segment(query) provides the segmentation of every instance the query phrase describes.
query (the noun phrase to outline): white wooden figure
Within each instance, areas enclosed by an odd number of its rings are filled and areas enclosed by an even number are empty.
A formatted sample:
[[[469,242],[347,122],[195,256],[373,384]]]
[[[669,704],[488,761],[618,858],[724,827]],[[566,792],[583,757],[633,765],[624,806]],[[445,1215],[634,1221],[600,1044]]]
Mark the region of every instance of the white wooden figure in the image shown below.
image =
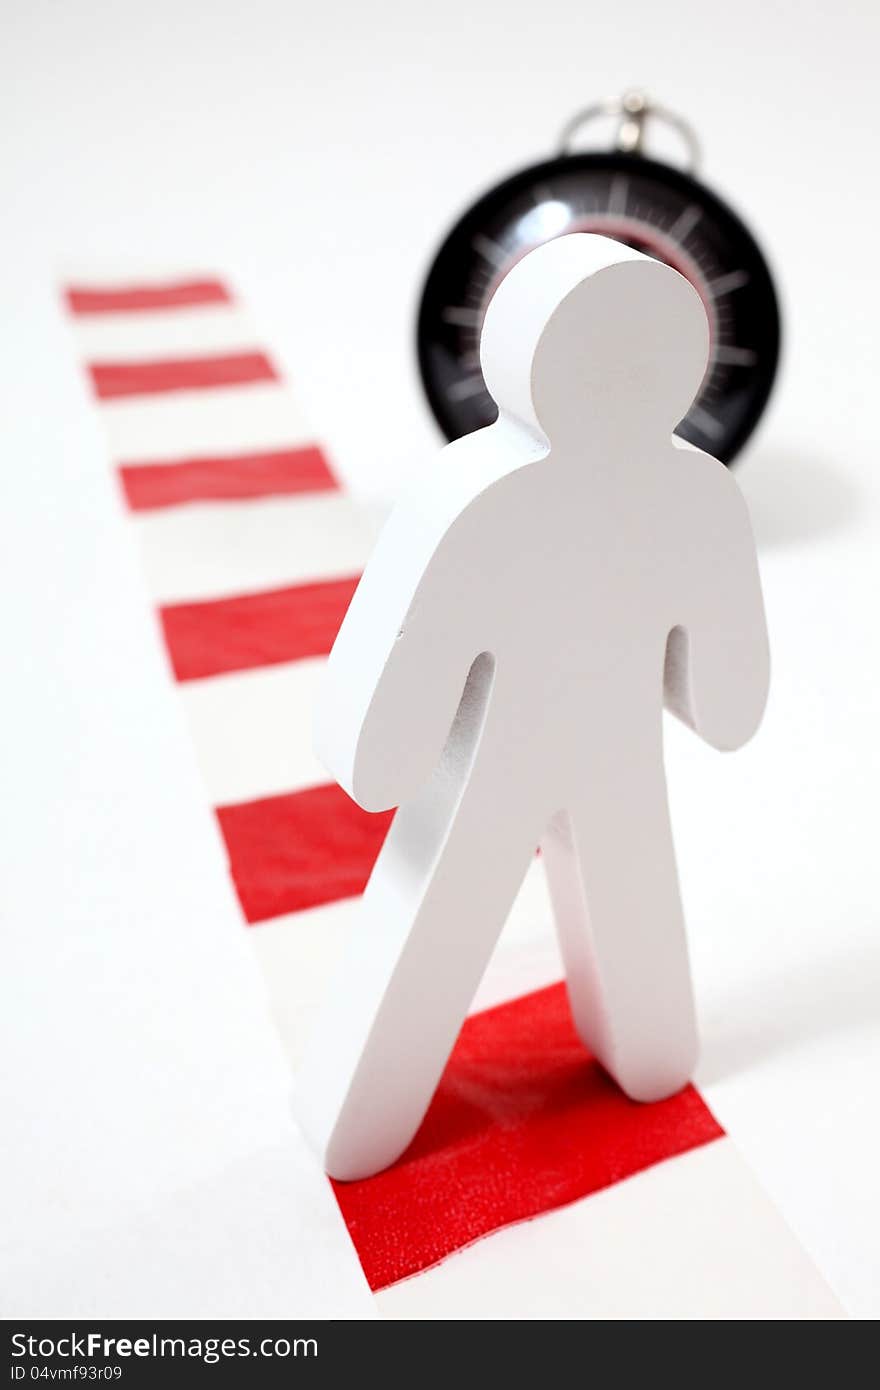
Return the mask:
[[[328,1172],[339,1180],[369,1176],[394,1161],[411,1141],[427,1107],[513,900],[540,841],[549,881],[578,1034],[629,1096],[644,1102],[666,1097],[688,1082],[697,1054],[696,1022],[663,770],[662,702],[719,750],[737,748],[757,729],[767,694],[769,660],[759,576],[747,509],[727,468],[672,436],[701,383],[710,344],[700,296],[678,272],[606,238],[572,233],[530,252],[503,280],[489,305],[480,345],[484,375],[501,414],[495,424],[449,445],[395,509],[371,558],[330,656],[316,739],[321,759],[355,801],[370,812],[400,806],[363,898],[363,917],[296,1084],[300,1117]]]

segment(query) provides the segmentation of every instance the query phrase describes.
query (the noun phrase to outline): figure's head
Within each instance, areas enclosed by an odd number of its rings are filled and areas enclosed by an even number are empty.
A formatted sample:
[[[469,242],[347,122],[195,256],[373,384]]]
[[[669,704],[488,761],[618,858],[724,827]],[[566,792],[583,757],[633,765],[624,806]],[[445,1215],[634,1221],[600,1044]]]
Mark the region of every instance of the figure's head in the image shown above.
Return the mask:
[[[500,410],[538,426],[553,444],[576,443],[587,433],[602,439],[666,439],[686,413],[701,384],[708,357],[709,333],[705,309],[698,293],[679,272],[607,238],[577,232],[554,240],[526,255],[505,277],[488,307],[481,340],[481,360],[486,383]]]

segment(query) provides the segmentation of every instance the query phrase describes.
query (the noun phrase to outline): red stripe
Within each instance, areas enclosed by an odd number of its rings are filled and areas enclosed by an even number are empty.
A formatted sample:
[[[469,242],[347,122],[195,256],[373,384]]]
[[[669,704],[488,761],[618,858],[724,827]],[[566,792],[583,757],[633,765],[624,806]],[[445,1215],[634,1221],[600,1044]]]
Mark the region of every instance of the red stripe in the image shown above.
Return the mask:
[[[356,576],[225,599],[173,605],[160,609],[165,638],[176,678],[182,681],[328,654],[358,582]]]
[[[223,283],[215,279],[194,279],[169,282],[165,284],[140,285],[134,284],[100,288],[68,287],[64,295],[70,312],[76,315],[123,312],[133,312],[232,302],[232,296]]]
[[[321,785],[306,790],[218,808],[217,813],[229,857],[230,869],[247,922],[253,923],[362,893],[394,813],[371,814],[363,811],[336,785]]]
[[[90,364],[88,368],[96,395],[103,400],[140,395],[209,388],[279,380],[278,374],[266,354],[259,351],[203,357],[135,362]]]
[[[571,1203],[649,1167],[721,1136],[723,1131],[693,1086],[664,1101],[645,1106],[629,1100],[585,1051],[573,1028],[564,985],[558,984],[467,1019],[422,1127],[399,1163],[369,1180],[332,1185],[371,1288],[379,1289],[426,1268],[493,1231]]]
[[[339,487],[322,450],[316,446],[270,452],[220,457],[194,458],[166,464],[141,463],[122,466],[119,471],[129,507],[136,511],[156,509],[199,500],[221,499],[225,500],[329,490]]]

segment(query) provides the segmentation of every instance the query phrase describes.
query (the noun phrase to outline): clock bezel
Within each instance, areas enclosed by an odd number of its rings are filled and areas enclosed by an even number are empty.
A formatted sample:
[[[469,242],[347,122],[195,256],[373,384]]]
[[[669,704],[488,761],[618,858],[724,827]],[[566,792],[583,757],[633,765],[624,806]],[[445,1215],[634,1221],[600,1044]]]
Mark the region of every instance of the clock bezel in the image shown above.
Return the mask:
[[[450,441],[463,433],[454,408],[433,372],[430,356],[440,310],[450,302],[444,287],[449,284],[448,264],[451,259],[461,265],[465,250],[502,208],[532,187],[581,170],[597,173],[616,173],[654,178],[680,197],[700,204],[723,229],[728,240],[742,250],[741,260],[749,266],[750,293],[763,299],[760,365],[752,369],[748,406],[738,425],[725,429],[724,439],[715,445],[699,438],[692,441],[730,464],[752,434],[764,411],[776,378],[781,349],[781,325],[778,299],[769,266],[759,245],[739,215],[719,195],[687,171],[640,154],[586,151],[559,155],[522,168],[490,188],[461,214],[442,240],[424,282],[420,298],[416,334],[419,371],[429,406],[442,432]]]

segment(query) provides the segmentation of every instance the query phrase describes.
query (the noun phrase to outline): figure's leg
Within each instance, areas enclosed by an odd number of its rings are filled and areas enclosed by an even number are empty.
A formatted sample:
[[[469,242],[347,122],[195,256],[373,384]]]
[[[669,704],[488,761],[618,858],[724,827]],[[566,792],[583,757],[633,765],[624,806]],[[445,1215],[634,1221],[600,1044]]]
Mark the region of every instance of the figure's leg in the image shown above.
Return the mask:
[[[356,936],[297,1081],[297,1110],[331,1177],[350,1179],[371,1175],[394,1161],[410,1142],[424,1115],[493,948],[537,845],[537,830],[499,834],[499,825],[511,825],[511,806],[501,812],[507,789],[472,780],[458,806],[455,784],[444,787],[442,770],[421,796],[397,813],[365,894]]]
[[[542,843],[576,1026],[585,1044],[633,1099],[649,1101],[674,1093],[690,1079],[697,1057],[697,1035],[685,934],[660,748],[641,748],[641,759],[634,760],[637,749],[630,745],[616,758],[602,757],[599,777],[576,808],[555,817]]]

